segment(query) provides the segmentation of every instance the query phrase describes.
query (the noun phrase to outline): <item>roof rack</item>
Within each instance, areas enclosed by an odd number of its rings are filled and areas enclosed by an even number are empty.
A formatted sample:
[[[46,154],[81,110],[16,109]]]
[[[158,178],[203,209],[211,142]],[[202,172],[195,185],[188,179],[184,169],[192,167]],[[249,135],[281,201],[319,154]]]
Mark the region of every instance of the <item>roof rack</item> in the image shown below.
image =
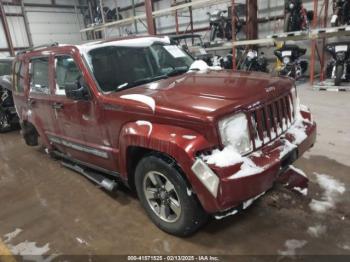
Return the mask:
[[[55,42],[53,43],[40,45],[29,48],[26,49],[19,52],[18,53],[18,54],[22,54],[32,51],[43,49],[50,47],[54,47],[59,46],[59,43],[57,42]]]

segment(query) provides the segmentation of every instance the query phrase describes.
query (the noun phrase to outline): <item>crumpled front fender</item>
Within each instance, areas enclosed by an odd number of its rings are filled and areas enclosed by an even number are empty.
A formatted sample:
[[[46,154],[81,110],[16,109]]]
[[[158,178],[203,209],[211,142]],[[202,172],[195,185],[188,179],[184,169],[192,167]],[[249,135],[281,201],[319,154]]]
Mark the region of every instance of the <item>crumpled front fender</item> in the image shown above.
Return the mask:
[[[160,124],[156,124],[146,121],[136,121],[124,125],[120,134],[120,156],[119,169],[122,177],[127,180],[128,176],[127,171],[127,153],[128,147],[135,146],[157,151],[167,155],[175,159],[178,165],[185,174],[187,179],[191,185],[191,190],[196,193],[203,207],[208,206],[215,205],[215,203],[209,203],[207,199],[213,199],[209,192],[191,170],[191,167],[195,161],[195,157],[196,152],[206,149],[210,146],[204,136],[192,130],[180,127]]]

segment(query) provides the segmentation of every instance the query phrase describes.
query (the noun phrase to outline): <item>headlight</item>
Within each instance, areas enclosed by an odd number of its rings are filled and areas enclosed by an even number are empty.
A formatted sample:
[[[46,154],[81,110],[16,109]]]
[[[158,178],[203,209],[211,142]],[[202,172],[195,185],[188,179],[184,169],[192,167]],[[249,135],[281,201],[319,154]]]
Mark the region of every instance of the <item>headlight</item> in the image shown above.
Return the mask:
[[[283,57],[283,63],[286,64],[290,63],[290,57]]]
[[[291,11],[294,7],[294,4],[292,3],[290,3],[289,8]]]
[[[231,145],[242,155],[248,153],[252,151],[252,147],[249,130],[247,118],[245,114],[241,113],[232,116],[219,121],[219,128],[222,144],[225,146]]]

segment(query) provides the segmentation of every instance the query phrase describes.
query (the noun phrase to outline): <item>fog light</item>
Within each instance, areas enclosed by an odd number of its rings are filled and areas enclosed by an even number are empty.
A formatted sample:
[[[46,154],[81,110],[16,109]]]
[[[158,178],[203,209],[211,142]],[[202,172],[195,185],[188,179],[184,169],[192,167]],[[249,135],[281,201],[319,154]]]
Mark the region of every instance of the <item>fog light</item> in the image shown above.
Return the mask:
[[[216,175],[208,166],[203,160],[199,159],[197,159],[191,168],[197,177],[205,186],[211,193],[214,197],[217,197],[217,193],[219,184],[219,179]]]

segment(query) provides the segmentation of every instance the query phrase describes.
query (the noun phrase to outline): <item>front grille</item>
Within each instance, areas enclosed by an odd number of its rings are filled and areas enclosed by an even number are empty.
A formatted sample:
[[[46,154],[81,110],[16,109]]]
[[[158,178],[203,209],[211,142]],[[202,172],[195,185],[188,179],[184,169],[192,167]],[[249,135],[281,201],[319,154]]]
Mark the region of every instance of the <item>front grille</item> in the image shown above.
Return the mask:
[[[248,117],[250,120],[250,131],[254,150],[258,149],[263,146],[267,144],[275,139],[285,132],[291,125],[294,121],[294,115],[295,115],[293,107],[292,95],[288,94],[278,98],[265,104],[261,105],[248,113]]]

